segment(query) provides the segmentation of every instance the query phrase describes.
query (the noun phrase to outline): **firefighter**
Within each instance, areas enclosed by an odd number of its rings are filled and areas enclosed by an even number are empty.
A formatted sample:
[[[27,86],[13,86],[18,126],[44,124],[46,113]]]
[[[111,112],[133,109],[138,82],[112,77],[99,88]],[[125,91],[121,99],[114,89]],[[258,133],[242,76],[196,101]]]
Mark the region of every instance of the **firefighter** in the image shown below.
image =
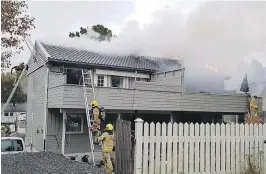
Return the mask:
[[[113,170],[115,170],[115,143],[114,143],[112,151],[110,154],[111,162],[112,162]],[[100,167],[105,165],[104,161],[102,159],[98,165],[95,165],[100,168]],[[103,133],[107,131],[106,127],[103,131]],[[114,142],[115,140],[115,135],[114,137]],[[114,135],[114,132],[113,133]]]
[[[257,96],[252,97],[252,95],[249,99],[250,107],[250,115],[253,116],[257,117],[258,115],[258,107],[256,99],[257,99]]]
[[[101,136],[97,138],[97,141],[102,141],[103,143],[102,152],[103,160],[107,174],[112,174],[113,170],[113,167],[111,158],[113,150],[114,144],[114,139],[113,126],[112,124],[108,124],[106,125],[106,129],[105,131]]]
[[[94,134],[93,137],[93,141],[96,145],[97,143],[97,141],[96,140],[98,136],[99,138],[101,131],[100,127],[101,123],[101,119],[100,108],[98,106],[98,102],[96,100],[92,100],[91,104],[92,108],[91,112],[92,114],[92,116],[93,124],[91,129]]]

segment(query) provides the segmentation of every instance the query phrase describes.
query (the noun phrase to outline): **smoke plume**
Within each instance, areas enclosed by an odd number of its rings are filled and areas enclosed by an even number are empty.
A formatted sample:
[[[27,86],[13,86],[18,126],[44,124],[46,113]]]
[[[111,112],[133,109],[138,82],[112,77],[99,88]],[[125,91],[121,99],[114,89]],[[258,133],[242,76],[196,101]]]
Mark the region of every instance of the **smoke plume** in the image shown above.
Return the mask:
[[[183,59],[185,64],[187,79],[196,80],[200,83],[203,81],[211,86],[217,77],[212,74],[220,74],[222,80],[224,76],[228,75],[235,80],[231,82],[231,87],[234,88],[241,83],[244,76],[245,68],[245,61],[258,58],[266,58],[266,2],[261,1],[253,2],[254,1],[232,2],[227,1],[223,2],[208,2],[200,4],[195,10],[190,13],[188,17],[184,17],[180,12],[178,7],[167,8],[154,13],[154,19],[151,24],[146,24],[143,28],[139,28],[138,24],[134,21],[128,22],[122,30],[117,38],[112,39],[111,43],[105,42],[99,42],[82,37],[83,38],[69,38],[44,41],[44,42],[57,45],[68,46],[81,49],[109,54],[122,55],[129,55],[129,54],[170,58]],[[206,66],[215,68],[215,72],[206,68]],[[265,74],[258,74],[261,76],[266,76]],[[264,77],[255,77],[259,79]]]

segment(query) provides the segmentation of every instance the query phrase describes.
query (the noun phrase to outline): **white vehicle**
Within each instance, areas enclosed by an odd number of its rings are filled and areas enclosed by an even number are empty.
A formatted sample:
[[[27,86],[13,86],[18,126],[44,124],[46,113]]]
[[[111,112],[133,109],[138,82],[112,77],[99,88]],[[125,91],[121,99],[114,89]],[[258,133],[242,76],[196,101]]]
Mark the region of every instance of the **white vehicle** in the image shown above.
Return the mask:
[[[10,154],[26,152],[25,143],[23,139],[19,137],[1,137],[1,152],[2,156],[4,154]]]

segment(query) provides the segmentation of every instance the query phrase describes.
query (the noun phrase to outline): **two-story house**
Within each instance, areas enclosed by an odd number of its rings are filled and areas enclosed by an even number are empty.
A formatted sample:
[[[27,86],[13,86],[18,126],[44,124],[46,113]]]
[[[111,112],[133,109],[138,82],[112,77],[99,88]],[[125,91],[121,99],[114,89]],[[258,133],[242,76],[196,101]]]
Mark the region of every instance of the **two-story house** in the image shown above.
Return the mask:
[[[31,137],[33,146],[40,151],[44,150],[67,155],[76,154],[82,154],[90,152],[89,138],[87,126],[85,110],[84,93],[82,85],[82,69],[93,70],[93,80],[95,88],[95,94],[100,106],[104,106],[106,113],[106,122],[114,123],[117,117],[129,120],[134,120],[135,113],[146,121],[163,122],[176,121],[203,122],[218,122],[222,117],[222,115],[243,115],[247,110],[248,102],[247,95],[202,93],[186,90],[184,71],[178,60],[160,59],[144,57],[126,56],[115,56],[96,53],[85,50],[81,50],[59,46],[51,45],[36,41],[29,63],[28,76],[27,127],[26,136]],[[92,100],[92,96],[87,96],[89,101]],[[68,124],[69,121],[75,124]]]

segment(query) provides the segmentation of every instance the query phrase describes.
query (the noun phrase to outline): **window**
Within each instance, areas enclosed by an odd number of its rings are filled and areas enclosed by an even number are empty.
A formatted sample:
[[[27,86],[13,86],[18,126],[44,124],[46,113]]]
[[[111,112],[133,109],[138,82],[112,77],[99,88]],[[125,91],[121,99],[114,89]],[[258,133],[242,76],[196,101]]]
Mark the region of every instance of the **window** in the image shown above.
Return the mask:
[[[76,84],[81,85],[82,83],[82,75],[81,70],[73,69],[67,69],[67,84]]]
[[[10,112],[10,116],[13,116],[13,112]]]
[[[66,69],[63,68],[65,67],[61,64],[52,64],[50,68],[51,73],[52,72],[59,73],[66,73]]]
[[[83,119],[84,117],[80,115],[67,115],[66,131],[68,133],[83,133]]]
[[[23,144],[21,140],[17,140],[13,139],[15,140],[9,139],[4,139],[6,140],[1,140],[1,152],[19,151],[23,151]]]
[[[4,113],[4,116],[9,116],[9,113]]]
[[[104,85],[104,75],[98,75],[97,86],[99,87],[103,87]]]
[[[122,88],[123,86],[123,77],[117,76],[111,76],[111,87],[113,87]]]

